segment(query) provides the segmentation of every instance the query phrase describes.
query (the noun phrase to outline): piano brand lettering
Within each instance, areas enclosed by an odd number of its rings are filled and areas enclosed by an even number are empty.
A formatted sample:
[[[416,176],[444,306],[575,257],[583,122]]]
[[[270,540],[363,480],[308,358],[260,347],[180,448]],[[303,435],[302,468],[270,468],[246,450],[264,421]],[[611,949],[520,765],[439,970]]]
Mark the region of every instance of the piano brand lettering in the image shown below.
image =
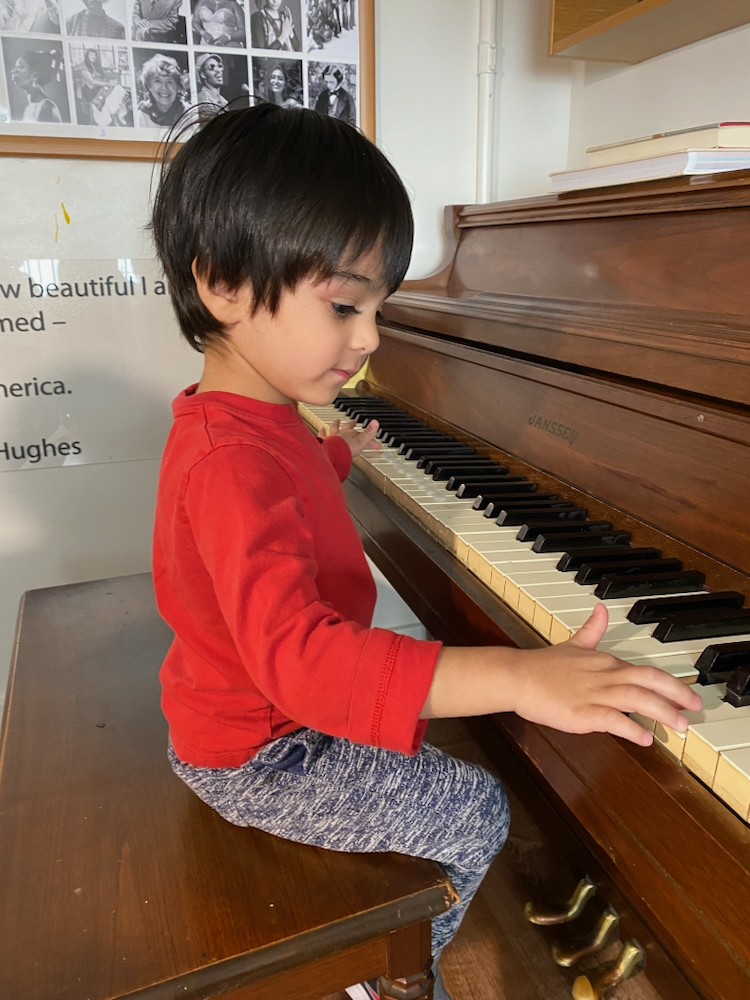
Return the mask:
[[[539,429],[568,442],[572,445],[579,435],[579,431],[563,424],[540,415],[534,414],[528,420],[529,425],[537,429]]]
[[[81,455],[82,449],[79,441],[69,442],[64,441],[54,444],[43,438],[41,442],[23,445],[14,445],[4,441],[0,447],[0,457],[4,457],[8,461],[26,461],[32,464],[37,464],[43,458],[54,458],[60,456]]]

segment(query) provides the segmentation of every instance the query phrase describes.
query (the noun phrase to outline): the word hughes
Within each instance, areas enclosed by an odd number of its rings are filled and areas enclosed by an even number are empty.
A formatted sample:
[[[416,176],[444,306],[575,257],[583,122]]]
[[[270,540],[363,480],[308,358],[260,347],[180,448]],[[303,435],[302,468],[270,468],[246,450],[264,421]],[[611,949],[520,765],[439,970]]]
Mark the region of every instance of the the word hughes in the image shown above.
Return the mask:
[[[0,444],[0,461],[3,457],[6,461],[26,461],[31,464],[36,464],[43,458],[55,458],[59,456],[80,455],[82,451],[80,441],[62,441],[55,444],[48,442],[43,438],[41,442],[22,445],[9,444],[7,441]]]

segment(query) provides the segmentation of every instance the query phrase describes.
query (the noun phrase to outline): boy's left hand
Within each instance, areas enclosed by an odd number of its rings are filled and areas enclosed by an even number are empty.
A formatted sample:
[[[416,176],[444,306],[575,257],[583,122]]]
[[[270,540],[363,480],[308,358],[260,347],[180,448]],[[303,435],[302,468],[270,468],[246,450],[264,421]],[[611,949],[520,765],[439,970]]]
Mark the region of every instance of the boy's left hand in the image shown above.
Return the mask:
[[[358,456],[365,448],[378,449],[382,446],[374,439],[380,424],[375,420],[371,421],[364,430],[360,431],[356,429],[357,420],[348,420],[343,422],[339,419],[335,419],[330,425],[321,427],[318,434],[321,439],[332,436],[338,436],[345,440],[350,447],[353,457]]]

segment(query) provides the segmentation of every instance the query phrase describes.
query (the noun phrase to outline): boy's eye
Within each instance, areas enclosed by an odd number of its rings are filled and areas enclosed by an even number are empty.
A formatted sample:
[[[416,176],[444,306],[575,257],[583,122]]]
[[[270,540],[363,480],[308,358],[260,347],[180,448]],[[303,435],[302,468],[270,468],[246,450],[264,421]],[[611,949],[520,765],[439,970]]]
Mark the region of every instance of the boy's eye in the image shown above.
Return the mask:
[[[334,302],[331,303],[334,313],[339,317],[343,318],[352,315],[359,314],[359,311],[352,305],[348,305]]]

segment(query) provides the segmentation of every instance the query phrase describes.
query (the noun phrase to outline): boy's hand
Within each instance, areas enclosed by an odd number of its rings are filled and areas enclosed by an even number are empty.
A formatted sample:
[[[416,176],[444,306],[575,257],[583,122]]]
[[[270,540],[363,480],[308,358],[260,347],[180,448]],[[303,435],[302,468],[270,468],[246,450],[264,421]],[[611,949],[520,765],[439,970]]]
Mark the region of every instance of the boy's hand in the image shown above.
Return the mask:
[[[357,420],[348,420],[342,423],[341,419],[335,419],[330,425],[321,427],[317,435],[322,439],[331,436],[337,436],[346,441],[351,450],[353,457],[357,456],[366,448],[378,449],[382,446],[374,439],[380,424],[375,420],[371,421],[363,431],[356,430]]]
[[[511,711],[528,720],[570,733],[607,732],[648,747],[654,737],[624,713],[637,712],[679,732],[684,732],[689,724],[679,709],[699,710],[702,700],[685,684],[655,667],[631,665],[595,648],[607,629],[608,617],[606,606],[599,604],[579,631],[566,642],[542,649],[528,650],[503,647],[464,648],[444,647],[439,654],[433,679],[420,718],[460,717]]]
[[[637,712],[674,730],[685,732],[688,722],[678,709],[699,710],[702,700],[687,685],[656,667],[634,666],[596,649],[607,628],[608,614],[604,605],[598,605],[588,620],[570,640],[543,650],[521,652],[516,663],[517,686],[514,711],[526,719],[572,733],[608,732],[646,747],[653,742],[653,737],[624,713]]]

